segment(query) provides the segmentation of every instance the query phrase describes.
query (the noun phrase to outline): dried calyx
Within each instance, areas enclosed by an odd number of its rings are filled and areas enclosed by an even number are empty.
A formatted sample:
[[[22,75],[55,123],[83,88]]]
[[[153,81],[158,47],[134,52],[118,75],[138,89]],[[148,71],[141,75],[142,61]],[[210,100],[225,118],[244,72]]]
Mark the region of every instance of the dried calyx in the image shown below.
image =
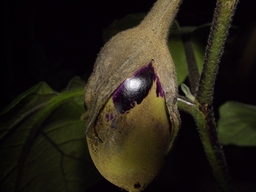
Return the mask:
[[[108,180],[114,184],[129,191],[142,191],[152,180],[157,174],[163,163],[164,157],[170,149],[177,134],[179,127],[179,116],[176,103],[177,93],[177,89],[176,76],[173,62],[166,43],[169,28],[177,12],[180,0],[158,0],[143,21],[137,27],[121,32],[112,38],[102,49],[96,61],[94,70],[85,88],[85,104],[88,110],[85,114],[87,140],[90,153],[93,160],[100,173]]]

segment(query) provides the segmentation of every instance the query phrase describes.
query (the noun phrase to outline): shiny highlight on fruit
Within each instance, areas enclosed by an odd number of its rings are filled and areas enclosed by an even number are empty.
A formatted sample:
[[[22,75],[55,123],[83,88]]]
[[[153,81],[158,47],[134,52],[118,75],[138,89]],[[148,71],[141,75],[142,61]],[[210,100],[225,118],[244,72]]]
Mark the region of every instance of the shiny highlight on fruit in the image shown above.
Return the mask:
[[[88,145],[91,156],[96,167],[103,176],[111,182],[128,191],[141,191],[152,181],[159,171],[164,161],[164,156],[168,153],[172,135],[172,130],[164,98],[164,94],[158,77],[154,70],[152,62],[137,71],[133,76],[128,78],[120,85],[109,99],[97,118],[95,125],[95,134],[99,139],[93,139],[87,138]]]
[[[153,179],[159,171],[164,161],[164,157],[171,148],[179,130],[179,125],[180,121],[177,106],[177,78],[173,61],[167,45],[167,37],[170,26],[177,12],[181,0],[158,0],[145,18],[138,26],[119,33],[109,40],[101,50],[97,58],[92,75],[91,75],[85,88],[85,93],[84,98],[86,109],[86,113],[81,117],[86,123],[86,135],[88,146],[93,162],[101,174],[109,181],[118,186],[131,192],[135,192],[142,191]]]

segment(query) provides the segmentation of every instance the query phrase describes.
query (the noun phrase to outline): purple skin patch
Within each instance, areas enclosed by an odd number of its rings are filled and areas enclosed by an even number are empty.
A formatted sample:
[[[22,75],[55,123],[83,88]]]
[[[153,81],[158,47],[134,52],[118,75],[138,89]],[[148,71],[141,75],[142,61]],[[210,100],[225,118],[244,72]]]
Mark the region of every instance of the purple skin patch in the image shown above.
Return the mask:
[[[157,82],[156,94],[158,98],[160,96],[163,97],[165,96],[165,94],[163,90],[158,76],[155,74],[156,84]]]
[[[134,74],[131,78],[127,78],[117,89],[114,93],[112,97],[113,102],[117,112],[121,114],[122,114],[134,107],[136,103],[140,104],[147,95],[152,87],[154,81],[156,81],[157,88],[156,89],[156,96],[159,97],[159,96],[164,97],[164,92],[160,83],[159,77],[156,74],[153,67],[151,61],[148,65],[141,68],[137,71]]]
[[[105,118],[107,122],[111,121],[111,128],[116,128],[115,121],[115,117],[111,112],[110,114],[106,114],[105,117]]]
[[[111,113],[112,114],[107,114],[106,113],[105,118],[107,122],[113,120],[114,119],[114,115]]]

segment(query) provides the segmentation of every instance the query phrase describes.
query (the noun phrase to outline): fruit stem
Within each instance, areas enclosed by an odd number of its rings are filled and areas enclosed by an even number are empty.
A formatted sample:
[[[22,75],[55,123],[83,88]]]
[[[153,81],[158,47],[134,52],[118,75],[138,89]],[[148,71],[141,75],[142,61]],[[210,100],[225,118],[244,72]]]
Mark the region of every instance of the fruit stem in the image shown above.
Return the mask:
[[[167,39],[168,33],[171,25],[175,17],[179,7],[181,0],[158,0],[154,5],[151,10],[141,23],[140,26],[144,29],[152,30],[160,39]]]

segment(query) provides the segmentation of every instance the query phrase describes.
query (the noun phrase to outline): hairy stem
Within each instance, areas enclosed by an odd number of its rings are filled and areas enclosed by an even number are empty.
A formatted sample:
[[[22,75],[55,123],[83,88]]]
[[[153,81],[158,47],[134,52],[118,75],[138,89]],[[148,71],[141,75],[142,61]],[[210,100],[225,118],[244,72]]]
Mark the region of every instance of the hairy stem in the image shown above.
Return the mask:
[[[189,37],[188,35],[183,37],[183,41],[186,58],[188,66],[189,76],[190,90],[193,95],[195,95],[198,87],[200,76],[196,61],[195,55],[193,51],[192,44],[190,36]]]
[[[181,0],[157,0],[156,2],[149,13],[145,18],[140,25],[142,28],[151,29],[155,34],[161,38],[166,39],[168,35],[169,29],[177,13]]]
[[[211,166],[215,177],[220,186],[221,190],[225,192],[229,192],[234,191],[231,181],[225,157],[220,143],[217,134],[216,123],[212,107],[213,96],[214,90],[215,81],[219,66],[220,59],[222,55],[224,47],[231,21],[235,11],[238,0],[217,0],[217,4],[215,10],[213,21],[210,34],[208,40],[208,44],[206,48],[205,58],[204,60],[203,71],[200,78],[200,82],[196,94],[196,98],[194,103],[191,103],[183,99],[178,99],[178,104],[179,108],[192,115],[197,125],[199,134],[204,148],[205,153],[209,162]]]
[[[200,83],[196,97],[198,101],[201,105],[211,105],[213,99],[214,87],[215,83],[216,75],[218,71],[219,62],[223,52],[224,46],[228,33],[230,26],[236,7],[238,0],[217,0],[213,21],[210,34],[208,40],[208,44],[206,48],[205,58],[204,60],[203,71],[200,79]]]
[[[192,115],[198,128],[199,134],[200,132],[200,137],[208,160],[212,169],[214,175],[220,187],[223,192],[230,192],[234,191],[229,172],[224,153],[223,152],[221,144],[220,144],[217,136],[215,119],[213,114],[212,111],[206,114],[201,111],[198,105],[181,98],[178,98],[178,108]]]

